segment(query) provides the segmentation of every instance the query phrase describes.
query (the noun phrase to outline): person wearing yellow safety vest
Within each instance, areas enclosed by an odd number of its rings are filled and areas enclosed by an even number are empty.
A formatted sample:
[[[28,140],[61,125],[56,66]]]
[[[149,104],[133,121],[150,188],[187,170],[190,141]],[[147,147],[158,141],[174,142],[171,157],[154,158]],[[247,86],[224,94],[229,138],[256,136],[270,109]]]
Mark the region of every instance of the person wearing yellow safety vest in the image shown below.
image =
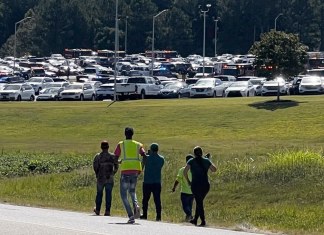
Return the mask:
[[[119,159],[120,165],[121,174],[120,183],[120,193],[123,204],[127,212],[129,218],[128,223],[135,224],[135,218],[140,218],[140,206],[139,206],[136,194],[136,187],[138,175],[141,173],[144,167],[146,158],[146,154],[142,144],[132,139],[134,132],[133,128],[129,127],[125,127],[125,135],[126,139],[119,142],[114,152],[115,156]],[[128,200],[128,196],[128,192],[132,200],[133,210]]]

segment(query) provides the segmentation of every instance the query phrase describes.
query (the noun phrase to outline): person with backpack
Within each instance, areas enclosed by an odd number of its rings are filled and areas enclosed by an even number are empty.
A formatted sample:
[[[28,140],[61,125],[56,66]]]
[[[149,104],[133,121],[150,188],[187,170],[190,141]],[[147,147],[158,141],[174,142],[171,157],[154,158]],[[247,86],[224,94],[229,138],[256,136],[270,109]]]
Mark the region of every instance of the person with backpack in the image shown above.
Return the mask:
[[[217,167],[211,162],[209,158],[203,156],[203,151],[201,147],[198,146],[194,148],[194,158],[188,161],[186,166],[184,170],[184,175],[187,181],[190,186],[196,202],[196,208],[194,218],[189,222],[197,226],[197,221],[200,216],[201,222],[200,226],[206,226],[204,207],[203,202],[210,189],[210,185],[209,181],[208,172],[210,170],[215,173]],[[192,176],[192,180],[190,180],[188,173],[190,169]]]
[[[114,184],[114,176],[118,170],[118,166],[119,166],[117,157],[113,154],[108,151],[109,147],[109,143],[105,140],[101,142],[101,152],[95,155],[93,162],[93,168],[96,175],[97,183],[97,192],[95,200],[96,205],[93,211],[96,215],[100,215],[101,205],[102,204],[103,192],[105,189],[105,198],[106,206],[104,216],[111,216],[110,212],[112,199],[112,191]]]
[[[180,185],[181,197],[180,195],[182,206],[182,208],[185,214],[186,214],[185,221],[189,222],[192,218],[193,220],[192,213],[192,208],[194,199],[194,195],[192,193],[190,185],[187,182],[184,176],[184,171],[185,167],[181,167],[178,171],[173,187],[171,191],[174,193],[178,185]],[[194,157],[190,154],[186,156],[186,163]],[[193,179],[192,178],[190,170],[188,173],[189,180]]]

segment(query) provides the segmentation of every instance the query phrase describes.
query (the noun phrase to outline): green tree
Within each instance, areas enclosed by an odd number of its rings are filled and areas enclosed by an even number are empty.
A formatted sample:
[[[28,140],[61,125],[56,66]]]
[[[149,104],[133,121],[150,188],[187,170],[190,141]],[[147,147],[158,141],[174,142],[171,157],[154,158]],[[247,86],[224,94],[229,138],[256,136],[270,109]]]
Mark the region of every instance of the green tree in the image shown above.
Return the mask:
[[[307,60],[307,51],[308,47],[301,43],[298,36],[294,34],[288,34],[284,32],[280,31],[270,31],[270,32],[263,34],[260,41],[254,43],[249,52],[256,55],[256,59],[255,64],[259,72],[262,72],[264,66],[268,67],[272,67],[272,75],[275,76],[279,74],[286,76],[293,76],[298,74],[302,71]]]

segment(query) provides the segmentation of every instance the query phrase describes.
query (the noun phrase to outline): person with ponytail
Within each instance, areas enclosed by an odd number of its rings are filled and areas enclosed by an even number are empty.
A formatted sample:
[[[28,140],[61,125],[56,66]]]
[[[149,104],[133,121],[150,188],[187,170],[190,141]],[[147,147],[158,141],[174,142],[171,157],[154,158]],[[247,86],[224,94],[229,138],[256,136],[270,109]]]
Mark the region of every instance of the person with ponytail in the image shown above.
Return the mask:
[[[206,222],[205,217],[203,201],[208,193],[210,188],[208,173],[209,170],[215,172],[217,167],[212,163],[208,157],[204,157],[202,147],[196,146],[193,150],[194,154],[194,158],[188,161],[186,166],[184,170],[184,176],[190,186],[196,202],[196,208],[194,218],[189,222],[195,225],[197,225],[198,218],[200,218],[202,223],[198,226],[206,226]],[[191,172],[192,178],[191,182],[188,176],[189,169]]]

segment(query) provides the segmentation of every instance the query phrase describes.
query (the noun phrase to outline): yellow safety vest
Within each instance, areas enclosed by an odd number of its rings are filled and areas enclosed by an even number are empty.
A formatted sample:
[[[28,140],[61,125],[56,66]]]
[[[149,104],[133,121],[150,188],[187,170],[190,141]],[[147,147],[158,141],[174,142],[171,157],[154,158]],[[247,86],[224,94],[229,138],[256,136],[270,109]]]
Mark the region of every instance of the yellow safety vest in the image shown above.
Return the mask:
[[[139,151],[142,146],[142,144],[136,141],[132,140],[126,140],[119,142],[119,143],[121,151],[120,159],[122,160],[121,163],[121,171],[129,170],[133,170],[142,171],[142,166]]]

